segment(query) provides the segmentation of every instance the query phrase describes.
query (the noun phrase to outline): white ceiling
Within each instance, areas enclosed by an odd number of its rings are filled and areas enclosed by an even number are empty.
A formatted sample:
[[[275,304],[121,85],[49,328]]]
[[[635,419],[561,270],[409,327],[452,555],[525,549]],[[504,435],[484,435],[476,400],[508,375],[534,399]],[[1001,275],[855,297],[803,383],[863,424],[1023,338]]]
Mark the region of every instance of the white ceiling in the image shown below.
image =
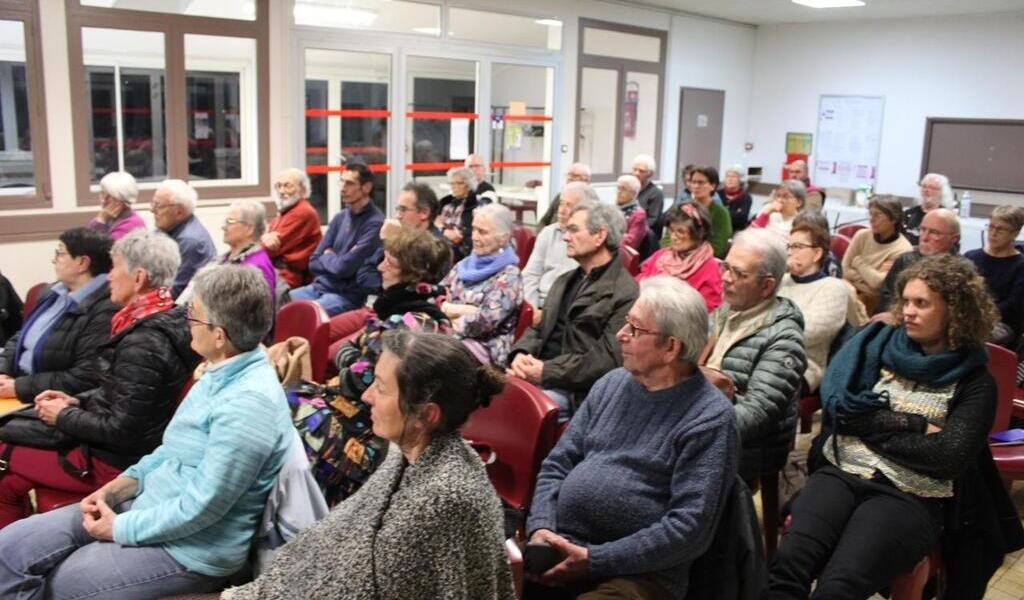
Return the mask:
[[[632,0],[628,3],[669,9],[757,25],[765,25],[861,19],[885,19],[994,13],[1014,11],[1024,11],[1024,0],[865,0],[866,6],[849,8],[815,9],[795,4],[788,0]]]

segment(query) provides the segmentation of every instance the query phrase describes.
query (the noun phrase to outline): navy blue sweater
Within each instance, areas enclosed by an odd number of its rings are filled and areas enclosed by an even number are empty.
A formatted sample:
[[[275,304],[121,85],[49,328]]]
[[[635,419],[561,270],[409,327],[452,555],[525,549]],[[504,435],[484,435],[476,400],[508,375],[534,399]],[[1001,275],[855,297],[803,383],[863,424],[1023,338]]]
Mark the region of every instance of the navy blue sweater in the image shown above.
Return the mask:
[[[978,271],[983,277],[1001,316],[1001,320],[1019,334],[1024,324],[1024,268],[1024,253],[1008,257],[992,257],[980,249],[966,252],[965,257],[974,263]]]
[[[653,572],[655,580],[681,599],[686,593],[690,563],[708,549],[737,469],[739,438],[733,407],[699,372],[671,388],[649,393],[625,369],[617,368],[597,381],[564,434],[542,466],[527,526],[529,533],[546,528],[588,548],[590,573],[597,578]]]

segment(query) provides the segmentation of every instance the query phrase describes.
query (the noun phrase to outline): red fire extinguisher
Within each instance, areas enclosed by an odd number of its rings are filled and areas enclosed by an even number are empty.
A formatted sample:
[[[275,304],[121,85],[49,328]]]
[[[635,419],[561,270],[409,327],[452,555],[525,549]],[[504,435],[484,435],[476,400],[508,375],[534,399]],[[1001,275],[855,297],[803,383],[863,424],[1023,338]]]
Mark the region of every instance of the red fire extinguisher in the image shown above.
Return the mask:
[[[623,133],[624,137],[632,139],[636,136],[636,124],[639,93],[639,84],[633,80],[626,83],[626,95],[623,108]]]

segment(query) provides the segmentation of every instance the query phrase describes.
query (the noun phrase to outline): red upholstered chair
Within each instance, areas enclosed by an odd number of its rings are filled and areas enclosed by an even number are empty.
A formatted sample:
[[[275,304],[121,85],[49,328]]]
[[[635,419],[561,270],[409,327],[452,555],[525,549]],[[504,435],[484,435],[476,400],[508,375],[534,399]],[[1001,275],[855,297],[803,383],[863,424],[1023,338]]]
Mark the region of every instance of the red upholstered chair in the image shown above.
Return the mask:
[[[328,360],[328,351],[330,344],[330,325],[329,318],[325,310],[317,303],[307,300],[299,300],[288,303],[278,311],[274,343],[280,342],[292,337],[301,337],[310,342],[310,353],[313,377],[316,382],[324,381]]]
[[[842,261],[851,241],[849,237],[838,233],[831,236],[830,247],[831,252],[837,260]]]
[[[639,273],[640,267],[640,260],[639,253],[634,249],[628,246],[622,245],[619,250],[621,259],[623,264],[629,273],[635,277]]]
[[[519,268],[524,269],[534,247],[536,239],[536,233],[532,228],[516,225],[512,231],[512,239],[514,240],[517,254],[519,258]]]
[[[1024,419],[1024,388],[1017,388],[1013,402],[1012,415],[1015,418],[1020,419]]]
[[[993,344],[987,344],[989,353],[989,370],[996,379],[998,392],[997,410],[992,431],[1005,431],[1009,426],[1010,417],[1014,410],[1015,404],[1014,397],[1018,391],[1016,384],[1016,374],[1017,360],[1014,352]],[[991,449],[995,463],[1004,481],[1009,482],[1024,479],[1024,446],[1019,445],[1011,446],[992,446]]]
[[[837,228],[835,232],[837,234],[842,235],[852,240],[853,237],[856,232],[867,227],[866,225],[858,223],[848,223]]]
[[[555,444],[558,409],[557,404],[535,386],[517,377],[509,376],[501,394],[493,398],[488,407],[476,409],[462,429],[462,435],[487,456],[489,478],[500,498],[513,507],[525,511],[529,508],[541,462]]]
[[[43,292],[48,289],[50,284],[42,282],[34,285],[30,288],[26,296],[22,311],[23,315],[28,316],[34,308]]]
[[[525,332],[532,324],[534,312],[534,309],[528,301],[524,300],[521,304],[513,340],[518,341]]]

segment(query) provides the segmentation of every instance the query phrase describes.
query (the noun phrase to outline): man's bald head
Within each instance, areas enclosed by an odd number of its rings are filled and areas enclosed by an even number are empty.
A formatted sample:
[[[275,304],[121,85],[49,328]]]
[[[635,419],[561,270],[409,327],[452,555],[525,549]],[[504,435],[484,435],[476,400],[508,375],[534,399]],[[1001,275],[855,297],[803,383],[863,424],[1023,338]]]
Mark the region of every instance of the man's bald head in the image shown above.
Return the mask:
[[[938,208],[927,213],[922,220],[919,231],[920,235],[918,250],[923,256],[929,256],[947,253],[951,253],[960,238],[960,224],[957,215],[951,210],[944,208]]]

